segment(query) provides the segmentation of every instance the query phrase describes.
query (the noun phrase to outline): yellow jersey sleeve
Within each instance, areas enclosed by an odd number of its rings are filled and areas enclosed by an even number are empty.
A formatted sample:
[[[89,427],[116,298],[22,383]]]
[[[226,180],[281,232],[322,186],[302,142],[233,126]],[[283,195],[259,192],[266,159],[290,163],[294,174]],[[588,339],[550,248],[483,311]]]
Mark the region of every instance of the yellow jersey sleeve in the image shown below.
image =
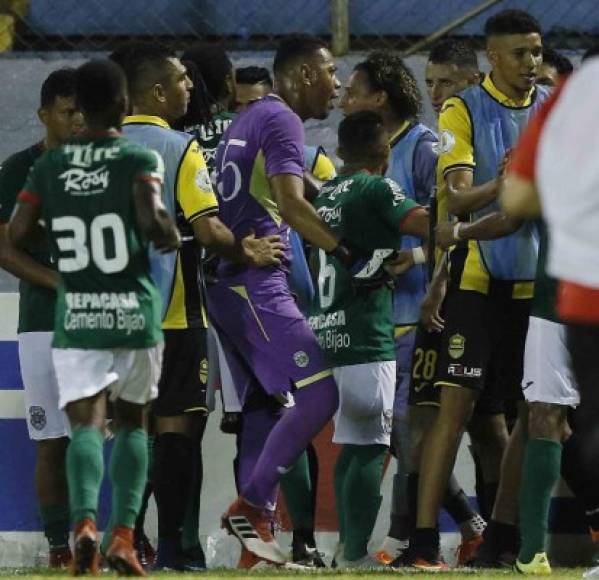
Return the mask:
[[[212,187],[209,173],[198,142],[194,139],[190,143],[185,152],[181,161],[176,182],[176,197],[186,219],[190,223],[196,219],[203,216],[218,213],[218,203]]]
[[[312,173],[318,180],[323,181],[328,181],[332,179],[336,176],[336,170],[334,165],[330,159],[319,149],[313,168]]]
[[[439,117],[438,169],[444,177],[452,170],[461,169],[472,170],[475,165],[472,135],[472,127],[469,113],[464,102],[458,98],[450,98],[444,104]]]

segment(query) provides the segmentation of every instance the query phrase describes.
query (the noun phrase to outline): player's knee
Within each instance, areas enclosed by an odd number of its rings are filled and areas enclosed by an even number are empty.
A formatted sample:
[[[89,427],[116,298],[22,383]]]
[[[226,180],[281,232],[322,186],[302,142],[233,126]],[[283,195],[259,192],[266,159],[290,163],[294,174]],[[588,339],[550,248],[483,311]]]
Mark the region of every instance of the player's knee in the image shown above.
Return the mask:
[[[58,438],[41,440],[36,442],[37,462],[39,465],[46,466],[53,469],[57,469],[64,465],[69,439],[66,437],[62,437]]]
[[[566,416],[566,411],[564,406],[547,403],[534,402],[529,404],[529,414],[528,429],[530,438],[546,438],[560,441],[563,434]]]

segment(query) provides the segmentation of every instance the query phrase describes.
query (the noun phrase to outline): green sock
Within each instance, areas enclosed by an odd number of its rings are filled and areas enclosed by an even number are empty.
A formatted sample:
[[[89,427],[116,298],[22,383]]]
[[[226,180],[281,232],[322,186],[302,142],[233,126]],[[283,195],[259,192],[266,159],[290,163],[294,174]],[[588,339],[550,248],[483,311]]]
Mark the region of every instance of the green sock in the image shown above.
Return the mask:
[[[303,452],[293,466],[291,470],[282,477],[280,484],[285,500],[285,502],[294,530],[313,530],[314,526],[314,518],[312,498],[312,483],[310,477],[308,458],[307,453]]]
[[[136,518],[141,506],[142,498],[147,478],[147,432],[141,428],[133,429],[121,428],[117,432],[110,462],[110,477],[112,485],[112,523],[116,526],[124,526],[130,528],[134,528]]]
[[[42,527],[49,544],[50,550],[61,548],[68,547],[69,543],[70,522],[69,515],[69,509],[68,505],[57,505],[53,506],[40,506],[40,515],[42,522]]]
[[[338,457],[335,467],[334,479],[335,501],[339,532],[339,542],[343,543],[345,539],[346,521],[345,506],[343,500],[343,492],[347,470],[349,469],[352,458],[351,446],[344,445]]]
[[[81,426],[73,429],[71,440],[67,450],[66,462],[67,478],[69,489],[70,510],[72,522],[77,522],[85,518],[96,520],[100,487],[102,481],[104,470],[103,448],[104,438],[102,432],[94,427]]]
[[[522,540],[521,548],[518,558],[522,563],[529,563],[534,558],[535,554],[546,551],[545,545],[550,504],[552,492],[560,476],[561,454],[562,448],[561,444],[555,441],[546,439],[530,439],[527,444],[525,452],[519,498],[520,529]]]
[[[384,461],[387,451],[387,447],[383,445],[351,445],[352,458],[350,466],[347,471],[343,488],[343,501],[345,505],[345,530],[344,555],[347,560],[354,561],[367,555],[367,546],[375,524],[381,501],[380,490]]]

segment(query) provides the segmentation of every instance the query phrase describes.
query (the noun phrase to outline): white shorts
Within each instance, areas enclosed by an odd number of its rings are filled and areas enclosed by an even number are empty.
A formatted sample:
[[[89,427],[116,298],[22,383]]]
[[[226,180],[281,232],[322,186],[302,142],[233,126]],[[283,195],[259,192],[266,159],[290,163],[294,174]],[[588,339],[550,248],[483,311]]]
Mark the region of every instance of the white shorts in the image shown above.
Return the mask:
[[[207,341],[208,356],[209,362],[208,369],[207,404],[210,411],[214,410],[216,391],[220,385],[223,407],[224,412],[241,412],[242,406],[234,383],[233,378],[224,350],[215,328],[212,326],[208,328]]]
[[[108,388],[111,400],[121,399],[134,404],[144,404],[156,398],[158,393],[157,386],[161,371],[163,344],[159,343],[153,347],[142,349],[117,349],[95,350],[89,349],[57,348],[51,349],[59,388],[59,405],[62,410],[69,403],[93,396],[105,389]]]
[[[580,402],[580,397],[571,368],[570,356],[566,344],[566,327],[562,324],[535,317],[530,317],[526,340],[522,386],[523,392],[527,402],[540,402],[568,406],[577,406]]]
[[[334,418],[335,428],[333,443],[363,445],[378,444],[389,445],[392,425],[396,375],[396,361],[384,361],[338,367],[333,368],[333,375],[338,385],[340,404]]]
[[[68,419],[59,406],[59,390],[52,357],[52,344],[53,332],[26,332],[18,335],[19,356],[21,373],[24,389],[24,395],[27,425],[30,439],[36,441],[70,436],[70,429]]]

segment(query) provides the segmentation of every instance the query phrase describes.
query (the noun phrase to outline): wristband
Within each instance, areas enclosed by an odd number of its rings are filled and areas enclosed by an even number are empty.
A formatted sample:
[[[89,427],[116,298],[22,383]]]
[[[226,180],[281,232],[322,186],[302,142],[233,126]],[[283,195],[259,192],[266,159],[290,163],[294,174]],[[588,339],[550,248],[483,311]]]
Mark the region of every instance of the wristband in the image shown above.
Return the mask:
[[[462,222],[458,222],[454,225],[453,232],[453,237],[455,241],[461,241],[460,230],[462,226]]]
[[[414,247],[416,248],[412,248],[412,256],[414,264],[417,265],[426,263],[426,256],[424,251],[422,247]]]

